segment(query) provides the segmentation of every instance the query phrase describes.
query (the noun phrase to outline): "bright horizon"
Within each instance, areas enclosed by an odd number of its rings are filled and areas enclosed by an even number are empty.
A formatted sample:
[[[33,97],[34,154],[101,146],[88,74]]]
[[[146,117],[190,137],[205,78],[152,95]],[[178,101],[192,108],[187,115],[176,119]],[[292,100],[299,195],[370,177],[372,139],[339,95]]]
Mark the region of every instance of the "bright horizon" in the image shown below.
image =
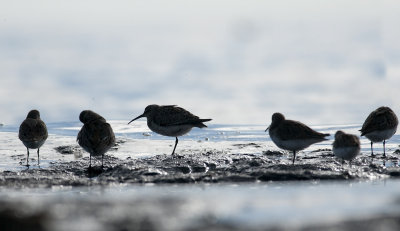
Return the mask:
[[[398,5],[395,1],[331,1],[325,4],[318,0],[298,1],[196,1],[116,1],[112,3],[105,1],[34,1],[5,2],[0,10],[0,106],[3,110],[0,122],[8,124],[20,124],[30,109],[37,108],[46,122],[78,121],[80,111],[90,109],[99,113],[109,120],[129,120],[142,113],[148,104],[176,104],[203,118],[212,118],[215,124],[269,124],[271,115],[279,110],[289,119],[299,120],[310,125],[327,124],[361,124],[371,111],[382,105],[390,106],[399,116],[400,110],[398,95],[400,83],[400,62],[397,24],[399,20]]]

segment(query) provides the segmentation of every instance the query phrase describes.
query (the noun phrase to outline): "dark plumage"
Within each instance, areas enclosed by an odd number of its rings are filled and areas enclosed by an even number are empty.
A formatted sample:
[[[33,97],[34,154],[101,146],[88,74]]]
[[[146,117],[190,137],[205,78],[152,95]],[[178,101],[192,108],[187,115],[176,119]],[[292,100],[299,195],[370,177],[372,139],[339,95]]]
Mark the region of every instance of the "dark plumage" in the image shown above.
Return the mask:
[[[81,112],[79,117],[80,121],[84,124],[78,134],[77,139],[78,142],[81,147],[90,154],[90,161],[89,168],[91,168],[91,156],[102,156],[102,167],[104,166],[103,163],[104,155],[115,143],[115,136],[113,131],[111,127],[102,116],[90,110],[86,110]]]
[[[21,124],[19,130],[19,138],[23,143],[27,149],[27,166],[29,166],[29,149],[37,149],[38,161],[39,166],[39,150],[46,140],[48,136],[47,128],[44,122],[41,120],[39,110],[31,110],[28,114],[26,118]]]
[[[286,120],[283,114],[279,113],[274,113],[272,117],[272,122],[270,126],[265,131],[269,130],[269,134],[272,140],[278,147],[286,150],[293,151],[293,158],[292,162],[294,163],[296,155],[296,151],[303,150],[311,145],[328,139],[324,138],[330,134],[325,134],[315,131],[304,124],[300,122],[291,120]]]
[[[203,123],[212,120],[210,119],[201,119],[188,111],[182,108],[178,107],[174,105],[163,106],[155,105],[148,105],[145,109],[143,114],[131,120],[128,124],[139,118],[146,117],[148,126],[152,131],[165,136],[171,136],[176,138],[175,145],[172,154],[174,154],[178,141],[177,137],[183,135],[187,133],[194,127],[202,128],[207,126]]]
[[[347,134],[342,131],[337,131],[335,135],[335,140],[332,145],[333,145],[333,152],[335,156],[342,159],[342,161],[346,160],[350,161],[354,159],[360,152],[360,142],[358,137],[354,135],[351,134]]]
[[[371,142],[371,155],[373,155],[373,142],[383,142],[384,155],[385,157],[385,146],[386,140],[390,139],[396,132],[398,124],[398,119],[395,113],[388,107],[379,107],[379,108],[370,113],[363,125],[361,129],[360,128],[361,136],[367,137]]]

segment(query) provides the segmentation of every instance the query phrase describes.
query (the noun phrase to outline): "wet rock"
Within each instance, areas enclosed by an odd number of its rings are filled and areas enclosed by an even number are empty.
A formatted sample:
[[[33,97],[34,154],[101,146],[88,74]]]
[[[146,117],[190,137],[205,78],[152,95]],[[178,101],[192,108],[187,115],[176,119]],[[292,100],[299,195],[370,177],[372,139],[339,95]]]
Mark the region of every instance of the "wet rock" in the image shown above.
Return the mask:
[[[92,164],[92,171],[88,170],[89,156],[74,161],[66,162],[53,162],[48,168],[38,169],[26,169],[22,171],[5,171],[0,173],[0,186],[17,187],[51,187],[55,185],[71,186],[82,185],[105,185],[115,183],[130,183],[134,184],[151,183],[198,183],[274,181],[321,180],[378,179],[376,178],[400,177],[399,156],[392,155],[386,159],[377,158],[361,155],[350,164],[342,165],[341,161],[334,157],[329,149],[318,152],[299,153],[295,164],[291,165],[291,153],[266,151],[261,154],[242,154],[228,153],[216,150],[198,151],[189,150],[181,156],[161,155],[145,158],[136,159],[132,158],[120,159],[116,157],[104,155],[104,169],[97,165],[98,161]],[[77,152],[77,146],[63,146],[57,148],[57,152],[69,154]],[[251,143],[248,145],[257,145]]]
[[[59,146],[55,148],[54,149],[61,154],[66,155],[71,155],[75,153],[79,148],[79,146]]]
[[[262,146],[258,144],[254,143],[249,143],[245,144],[233,144],[233,146],[238,147],[240,149],[250,147],[261,148]]]
[[[195,173],[203,173],[207,171],[208,169],[205,165],[205,164],[201,165],[197,165],[191,166],[192,172]]]
[[[87,168],[86,173],[89,178],[97,177],[98,176],[104,172],[105,172],[105,168],[104,170],[103,167],[99,166],[93,166],[95,167],[91,166],[93,167]]]
[[[386,170],[386,174],[392,177],[400,177],[400,168],[389,168]]]
[[[32,214],[26,213],[15,208],[17,206],[10,206],[0,201],[0,224],[1,230],[26,230],[39,231],[46,230],[45,225],[48,217],[45,212],[40,212]]]
[[[209,171],[213,171],[217,168],[217,164],[215,163],[208,163],[206,162],[205,164],[208,168]]]
[[[245,175],[241,175],[237,174],[239,175],[231,175],[225,176],[218,178],[218,182],[232,182],[236,183],[243,182],[253,182],[257,179],[251,176]]]
[[[298,230],[316,231],[319,230],[343,230],[347,231],[356,230],[363,230],[367,231],[380,230],[387,230],[389,231],[400,230],[400,216],[378,216],[371,218],[367,219],[349,220],[344,222],[327,225],[329,224],[323,225],[316,225],[312,226],[304,227]],[[279,230],[281,229],[276,229]]]
[[[262,155],[273,156],[283,156],[284,154],[283,152],[277,151],[272,151],[269,150],[261,152],[264,154]]]
[[[197,181],[192,177],[181,176],[177,175],[179,176],[170,176],[162,178],[157,179],[151,183],[162,183],[164,184],[169,183],[167,184],[174,183],[174,184],[176,183],[180,184],[185,183],[194,183]]]
[[[187,174],[191,172],[191,170],[189,166],[177,166],[173,168],[172,168],[175,172]],[[168,169],[171,171],[171,168]]]

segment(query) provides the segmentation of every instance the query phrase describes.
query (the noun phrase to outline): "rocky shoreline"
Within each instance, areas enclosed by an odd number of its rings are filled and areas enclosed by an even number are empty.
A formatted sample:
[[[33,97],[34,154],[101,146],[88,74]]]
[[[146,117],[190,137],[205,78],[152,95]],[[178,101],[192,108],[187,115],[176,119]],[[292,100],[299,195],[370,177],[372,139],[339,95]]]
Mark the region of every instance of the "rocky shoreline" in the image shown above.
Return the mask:
[[[291,181],[314,180],[338,180],[395,178],[400,176],[398,150],[390,154],[384,159],[379,156],[373,158],[364,153],[351,163],[351,167],[347,163],[342,165],[340,161],[334,157],[331,150],[325,149],[306,153],[300,153],[294,165],[289,162],[290,154],[277,151],[267,151],[262,154],[228,154],[217,150],[197,153],[193,152],[182,155],[159,155],[146,158],[134,159],[129,157],[124,160],[111,156],[105,155],[105,168],[95,167],[89,172],[87,165],[88,161],[87,157],[75,161],[65,162],[53,162],[49,168],[35,168],[18,171],[4,171],[0,173],[0,186],[9,187],[50,187],[54,185],[73,186],[104,185],[116,183],[141,184],[150,183],[162,184],[201,183],[227,183],[250,182]],[[54,148],[59,152],[65,154],[74,154],[80,150],[75,147],[64,146]],[[255,145],[253,142],[242,146]]]

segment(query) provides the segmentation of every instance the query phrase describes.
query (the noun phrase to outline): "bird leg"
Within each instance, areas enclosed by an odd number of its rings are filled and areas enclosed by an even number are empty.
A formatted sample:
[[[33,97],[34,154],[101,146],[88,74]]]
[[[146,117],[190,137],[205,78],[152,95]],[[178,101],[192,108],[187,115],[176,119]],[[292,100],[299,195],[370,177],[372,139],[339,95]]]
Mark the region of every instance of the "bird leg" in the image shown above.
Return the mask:
[[[29,148],[27,148],[27,159],[26,162],[27,160],[26,166],[29,167]]]
[[[174,155],[175,154],[175,150],[178,143],[178,139],[176,136],[176,140],[175,145],[173,151],[171,155]]]
[[[89,171],[91,168],[91,155],[93,154],[90,153],[89,167]]]
[[[102,158],[102,166],[101,166],[103,170],[104,166],[103,163],[104,155],[103,153]]]
[[[385,145],[386,141],[384,139],[383,141],[383,151],[384,149],[383,157],[385,158],[386,157],[385,150]]]
[[[373,142],[371,140],[371,157],[374,157],[373,148]]]
[[[293,151],[293,157],[292,164],[294,165],[295,160],[296,156],[296,151]]]
[[[38,158],[37,162],[38,160],[38,166],[40,164],[39,157],[39,147],[37,151]]]

